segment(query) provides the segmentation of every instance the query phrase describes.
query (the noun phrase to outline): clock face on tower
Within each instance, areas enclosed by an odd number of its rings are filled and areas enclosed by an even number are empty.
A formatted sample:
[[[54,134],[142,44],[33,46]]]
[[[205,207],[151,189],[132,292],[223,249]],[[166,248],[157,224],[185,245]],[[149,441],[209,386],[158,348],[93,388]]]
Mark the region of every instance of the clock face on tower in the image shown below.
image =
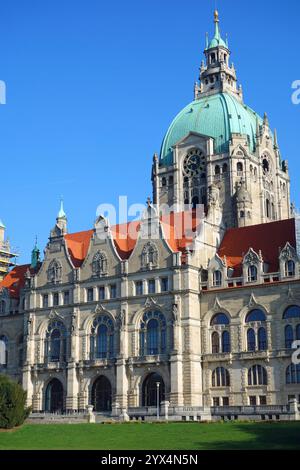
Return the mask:
[[[205,171],[206,163],[206,161],[205,156],[201,150],[197,149],[194,149],[189,152],[185,158],[183,165],[184,174],[187,176],[192,177],[197,176]]]

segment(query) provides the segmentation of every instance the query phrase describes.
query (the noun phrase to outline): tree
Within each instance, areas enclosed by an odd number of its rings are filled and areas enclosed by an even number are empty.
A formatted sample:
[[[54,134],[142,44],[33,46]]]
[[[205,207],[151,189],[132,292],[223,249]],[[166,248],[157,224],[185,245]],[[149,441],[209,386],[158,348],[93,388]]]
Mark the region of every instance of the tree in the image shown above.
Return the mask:
[[[26,393],[19,384],[10,379],[6,376],[0,374],[0,428],[4,428],[9,429],[21,425],[28,416],[30,412],[30,408],[26,408]]]

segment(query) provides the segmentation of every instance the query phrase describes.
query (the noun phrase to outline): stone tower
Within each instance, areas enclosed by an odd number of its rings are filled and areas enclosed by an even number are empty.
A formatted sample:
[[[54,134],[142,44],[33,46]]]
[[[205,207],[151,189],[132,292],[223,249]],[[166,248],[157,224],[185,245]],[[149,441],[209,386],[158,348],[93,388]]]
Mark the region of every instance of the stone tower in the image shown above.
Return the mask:
[[[200,77],[194,88],[194,101],[186,106],[175,118],[167,131],[163,141],[159,158],[155,155],[152,168],[153,200],[159,207],[160,213],[164,213],[169,205],[173,211],[180,211],[195,207],[200,203],[204,206],[207,217],[209,217],[209,195],[213,186],[219,190],[219,204],[222,215],[221,222],[224,228],[253,225],[290,218],[290,184],[287,161],[281,160],[276,131],[272,134],[267,115],[262,118],[244,103],[242,89],[238,84],[235,67],[232,62],[228,42],[223,40],[220,32],[218,11],[214,12],[215,34],[210,42],[207,37],[204,53],[205,59],[200,66]]]

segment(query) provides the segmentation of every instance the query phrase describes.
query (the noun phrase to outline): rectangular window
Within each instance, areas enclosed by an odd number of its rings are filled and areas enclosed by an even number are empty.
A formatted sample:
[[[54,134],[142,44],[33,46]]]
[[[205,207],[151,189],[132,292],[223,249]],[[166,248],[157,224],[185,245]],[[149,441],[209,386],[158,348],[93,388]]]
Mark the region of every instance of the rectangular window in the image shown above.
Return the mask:
[[[169,290],[168,279],[167,277],[163,277],[165,278],[161,278],[161,292],[167,292]]]
[[[88,288],[87,291],[87,300],[88,302],[92,302],[94,299],[94,295],[93,288]]]
[[[69,305],[70,301],[70,295],[69,291],[65,291],[64,294],[64,305]]]
[[[136,295],[143,295],[143,282],[141,281],[137,281],[135,284],[135,291]]]
[[[223,397],[222,402],[224,407],[228,407],[229,405],[229,397]]]
[[[250,396],[249,398],[249,402],[250,406],[256,406],[257,402],[256,396]]]
[[[152,279],[148,281],[148,293],[151,294],[155,293],[155,281],[156,280]]]
[[[215,407],[219,407],[220,405],[220,398],[218,397],[213,397],[213,406]]]
[[[99,289],[99,300],[104,300],[105,298],[105,288],[104,286],[100,286]]]
[[[117,289],[115,284],[114,284],[110,286],[110,298],[113,299],[117,297]]]
[[[53,296],[53,306],[58,306],[59,304],[59,293],[54,293]]]
[[[267,405],[267,400],[266,396],[261,396],[260,395],[259,400],[260,405]]]
[[[48,294],[44,294],[46,295],[43,295],[43,308],[48,308],[49,301],[47,300],[49,299]]]

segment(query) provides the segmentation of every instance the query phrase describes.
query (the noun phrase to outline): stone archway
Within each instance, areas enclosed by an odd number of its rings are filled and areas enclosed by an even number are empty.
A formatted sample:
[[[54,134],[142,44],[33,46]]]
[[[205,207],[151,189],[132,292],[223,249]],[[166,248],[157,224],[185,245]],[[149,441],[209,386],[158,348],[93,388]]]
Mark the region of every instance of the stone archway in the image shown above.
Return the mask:
[[[92,403],[94,407],[94,411],[99,412],[108,412],[112,410],[112,389],[110,381],[104,376],[100,376],[94,383],[92,389]]]
[[[165,400],[165,386],[163,378],[157,373],[150,373],[144,380],[142,387],[142,406],[157,406],[157,383],[159,383],[159,404]]]
[[[57,379],[55,378],[51,380],[47,386],[46,390],[45,399],[45,410],[49,412],[62,412],[64,408],[64,395],[62,383]]]

